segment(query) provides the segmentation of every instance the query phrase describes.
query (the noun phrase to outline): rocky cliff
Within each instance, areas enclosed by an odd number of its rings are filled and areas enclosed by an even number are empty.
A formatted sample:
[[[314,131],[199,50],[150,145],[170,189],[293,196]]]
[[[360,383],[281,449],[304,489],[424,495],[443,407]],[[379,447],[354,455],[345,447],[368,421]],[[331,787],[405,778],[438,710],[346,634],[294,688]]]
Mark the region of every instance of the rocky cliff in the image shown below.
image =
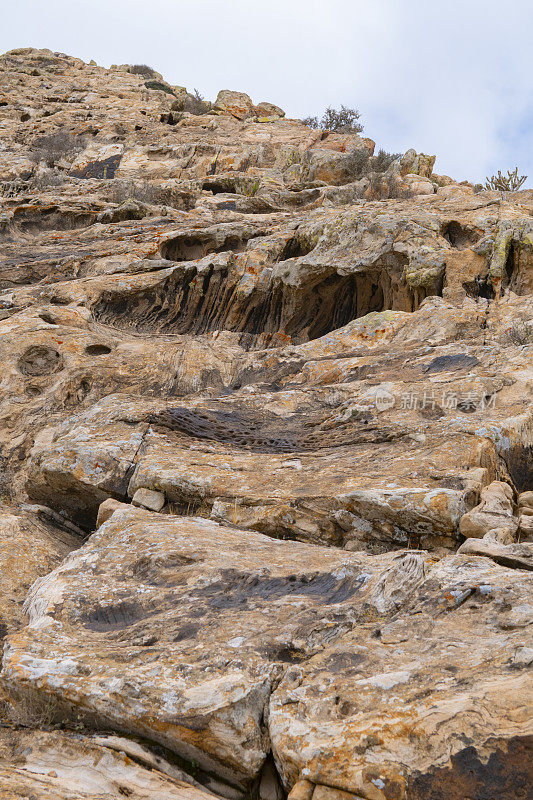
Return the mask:
[[[0,58],[0,582],[0,634],[4,640],[0,693],[0,788],[5,798],[142,798],[296,800],[524,800],[532,796],[533,448],[533,192],[485,192],[433,172],[434,159],[412,151],[393,161],[374,154],[374,142],[354,134],[310,129],[269,102],[256,103],[240,92],[221,91],[212,108],[157,75],[122,66],[107,70],[49,50],[14,50]]]

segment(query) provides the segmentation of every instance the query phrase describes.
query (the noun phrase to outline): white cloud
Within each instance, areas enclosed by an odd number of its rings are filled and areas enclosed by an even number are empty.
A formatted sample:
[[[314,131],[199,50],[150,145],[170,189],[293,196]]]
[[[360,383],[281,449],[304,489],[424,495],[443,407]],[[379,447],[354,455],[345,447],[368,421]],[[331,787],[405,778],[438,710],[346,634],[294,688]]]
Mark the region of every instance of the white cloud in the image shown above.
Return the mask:
[[[256,101],[267,99],[282,105],[291,116],[321,113],[326,106],[343,103],[360,108],[366,133],[388,150],[404,150],[410,146],[437,154],[437,170],[459,178],[479,179],[498,168],[518,167],[531,176],[528,183],[533,186],[533,50],[531,43],[533,8],[530,0],[447,0],[446,4],[422,0],[329,0],[328,4],[311,0],[150,0],[94,0],[90,5],[75,4],[70,0],[20,0],[3,11],[0,51],[19,46],[46,46],[106,65],[113,63],[148,63],[163,73],[171,82],[197,88],[210,98],[222,87],[247,91]]]

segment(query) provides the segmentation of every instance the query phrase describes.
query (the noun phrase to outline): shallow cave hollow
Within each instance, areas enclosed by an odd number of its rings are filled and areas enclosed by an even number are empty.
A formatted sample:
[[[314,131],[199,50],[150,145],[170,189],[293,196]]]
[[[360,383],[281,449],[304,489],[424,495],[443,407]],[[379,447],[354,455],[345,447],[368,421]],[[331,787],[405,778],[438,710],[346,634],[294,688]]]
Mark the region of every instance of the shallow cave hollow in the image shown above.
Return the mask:
[[[297,344],[319,338],[369,313],[390,310],[415,312],[425,296],[442,294],[442,279],[427,288],[413,289],[403,279],[405,263],[391,256],[390,260],[363,272],[340,274],[332,267],[326,268],[311,281],[299,286],[290,285],[277,278],[268,285],[243,294],[236,291],[240,277],[227,268],[217,269],[213,265],[199,273],[194,266],[173,272],[158,285],[128,295],[104,293],[92,312],[100,322],[122,328],[133,328],[140,332],[198,335],[223,330],[239,333],[241,345],[248,349],[259,349],[292,343]],[[169,244],[173,258],[189,256],[209,246],[208,242],[184,237]],[[286,245],[286,254],[293,259],[301,246],[292,242]],[[228,237],[223,246],[242,247],[242,241]]]

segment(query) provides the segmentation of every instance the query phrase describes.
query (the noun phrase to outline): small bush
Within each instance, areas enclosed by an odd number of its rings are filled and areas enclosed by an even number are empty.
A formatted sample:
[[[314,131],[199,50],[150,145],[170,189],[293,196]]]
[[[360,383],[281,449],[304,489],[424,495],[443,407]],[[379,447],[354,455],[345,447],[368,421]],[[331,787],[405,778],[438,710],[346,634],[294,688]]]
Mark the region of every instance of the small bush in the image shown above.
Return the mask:
[[[196,115],[202,115],[208,113],[212,108],[212,102],[206,101],[199,91],[195,89],[193,94],[189,93],[181,94],[171,106],[171,111],[178,112],[187,112]]]
[[[149,80],[144,83],[146,88],[153,90],[160,91],[164,92],[173,96],[176,96],[176,93],[169,85],[158,80]]]
[[[507,176],[502,175],[501,171],[498,171],[498,174],[486,179],[485,186],[486,189],[500,191],[518,191],[527,179],[527,175],[518,176],[518,169],[517,166],[513,172],[508,171]]]
[[[360,118],[360,111],[341,105],[340,111],[332,108],[328,107],[319,121],[317,117],[308,117],[303,120],[303,123],[312,128],[319,128],[341,133],[359,133],[363,131],[363,126],[356,121]]]
[[[350,151],[344,158],[345,168],[354,181],[363,177],[377,173],[381,175],[387,171],[394,161],[398,158],[399,154],[390,154],[380,149],[378,155],[371,157],[365,148]]]
[[[24,693],[14,693],[6,705],[5,710],[5,715],[14,723],[21,726],[29,728],[38,728],[54,726],[59,720],[59,711],[57,703],[55,699],[47,695],[42,695],[32,689]]]
[[[413,197],[412,191],[403,187],[397,176],[380,172],[372,172],[369,179],[369,184],[366,195],[368,199],[373,200],[396,199],[407,199]]]
[[[377,155],[372,157],[370,166],[372,171],[379,172],[379,173],[386,172],[393,163],[395,161],[403,154],[399,153],[389,153],[381,149],[380,149]]]
[[[204,96],[200,93],[198,89],[194,89],[194,92],[192,96],[191,106],[196,109],[190,112],[197,115],[205,114],[209,112],[212,107],[212,103],[205,100]]]
[[[515,322],[506,332],[509,339],[512,343],[519,346],[533,344],[533,324],[527,322],[523,322]]]
[[[51,134],[38,137],[35,139],[30,152],[30,156],[34,163],[39,163],[43,160],[50,168],[63,158],[71,156],[79,152],[85,148],[86,142],[84,137],[69,132],[68,130],[61,129],[56,132]]]
[[[156,71],[148,65],[144,64],[136,64],[130,66],[130,73],[133,74],[140,75],[146,78],[156,78]]]
[[[361,178],[369,172],[370,157],[366,148],[363,148],[354,150],[346,155],[344,161],[348,174],[353,177],[354,180]]]

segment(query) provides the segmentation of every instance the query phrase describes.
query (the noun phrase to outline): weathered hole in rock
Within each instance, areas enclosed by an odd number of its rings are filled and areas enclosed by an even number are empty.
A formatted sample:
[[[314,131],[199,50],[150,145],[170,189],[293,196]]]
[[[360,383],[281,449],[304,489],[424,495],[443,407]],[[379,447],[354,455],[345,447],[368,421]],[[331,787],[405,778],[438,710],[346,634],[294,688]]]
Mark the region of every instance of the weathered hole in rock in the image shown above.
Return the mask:
[[[182,569],[190,566],[196,563],[201,562],[201,558],[193,558],[186,556],[180,552],[170,552],[163,555],[143,556],[138,559],[132,566],[132,573],[144,583],[149,583],[158,586],[167,586],[174,585],[182,580],[180,573]]]
[[[88,355],[105,355],[111,353],[111,347],[101,344],[94,344],[92,345],[88,345],[85,349],[85,353]]]
[[[35,397],[41,395],[43,391],[41,387],[35,386],[26,386],[24,391],[27,395],[31,397]]]
[[[258,452],[287,453],[296,449],[296,438],[294,430],[287,430],[287,420],[281,425],[277,425],[275,420],[262,421],[252,414],[233,412],[216,412],[196,411],[183,407],[179,407],[148,416],[148,421],[195,438],[229,443],[245,448],[251,448]]]
[[[284,246],[277,259],[278,262],[307,255],[316,247],[316,242],[312,242],[301,236],[296,235],[289,238]]]
[[[446,223],[441,230],[441,234],[454,248],[463,249],[470,247],[479,240],[479,235],[472,229],[462,225],[455,221],[451,221]]]
[[[63,402],[65,407],[76,406],[84,400],[91,391],[91,383],[89,379],[83,378],[78,384],[77,380],[72,381],[70,386],[65,390]]]
[[[163,242],[160,248],[162,258],[176,262],[197,260],[211,253],[218,253],[227,251],[240,252],[245,248],[248,238],[235,232],[222,233],[208,230],[200,230],[194,231],[188,231],[177,235]]]
[[[488,275],[483,276],[478,276],[472,281],[462,283],[463,287],[467,294],[477,299],[484,299],[493,300],[495,297],[495,292],[491,281]]]
[[[63,365],[63,359],[59,352],[52,348],[44,346],[36,345],[27,349],[19,359],[17,365],[18,369],[23,375],[32,376],[40,376],[50,374],[62,369]]]
[[[326,606],[344,602],[357,593],[365,581],[364,576],[338,578],[329,573],[319,573],[277,577],[266,577],[241,573],[233,568],[221,570],[221,580],[213,583],[195,592],[196,596],[212,608],[225,609],[243,607],[253,600],[257,601],[264,600],[270,602],[289,596],[303,596],[315,599]]]
[[[49,313],[47,312],[43,312],[39,314],[39,318],[48,324],[53,325],[57,324],[57,320]]]
[[[217,177],[209,177],[203,180],[202,185],[202,190],[210,190],[215,195],[221,193],[227,193],[234,194],[238,193],[236,186],[236,180],[229,176],[221,176]]]
[[[320,195],[321,191],[317,188],[302,189],[304,190],[292,189],[282,194],[281,198],[281,202],[284,207],[295,208],[300,208],[315,201]]]
[[[439,356],[435,358],[426,366],[422,369],[426,373],[435,373],[445,371],[445,372],[468,369],[478,364],[479,360],[475,356],[471,356],[461,353],[456,354]]]
[[[214,441],[260,453],[281,453],[302,452],[344,446],[348,444],[373,443],[388,441],[398,435],[386,426],[374,425],[371,412],[365,411],[333,427],[327,424],[322,415],[296,414],[279,419],[276,415],[256,412],[189,409],[183,406],[148,415],[146,421],[192,438]]]
[[[62,230],[72,230],[87,227],[93,224],[96,220],[96,214],[89,211],[65,210],[55,206],[47,208],[36,208],[29,210],[22,208],[19,213],[15,214],[14,220],[17,228],[23,233],[35,235],[45,231]]]
[[[90,611],[82,620],[83,624],[92,631],[99,632],[118,631],[131,626],[145,619],[158,613],[158,611],[154,609],[147,610],[137,603],[128,601],[120,601],[112,605],[104,606],[97,606]]]
[[[237,291],[241,276],[212,266],[202,274],[191,268],[186,273],[176,270],[156,287],[126,294],[104,292],[93,308],[94,317],[102,323],[149,333],[198,334],[224,330],[240,333],[240,345],[250,349],[305,342],[325,335],[368,313],[389,310],[415,311],[427,295],[442,295],[442,279],[437,279],[433,285],[412,290],[402,278],[404,263],[401,258],[392,255],[381,266],[364,273],[341,275],[331,270],[302,287],[288,285],[279,279],[267,286],[244,293]],[[197,242],[171,244],[173,256],[189,257],[199,253]],[[293,253],[296,246],[301,253],[301,245],[290,243],[286,253]]]

